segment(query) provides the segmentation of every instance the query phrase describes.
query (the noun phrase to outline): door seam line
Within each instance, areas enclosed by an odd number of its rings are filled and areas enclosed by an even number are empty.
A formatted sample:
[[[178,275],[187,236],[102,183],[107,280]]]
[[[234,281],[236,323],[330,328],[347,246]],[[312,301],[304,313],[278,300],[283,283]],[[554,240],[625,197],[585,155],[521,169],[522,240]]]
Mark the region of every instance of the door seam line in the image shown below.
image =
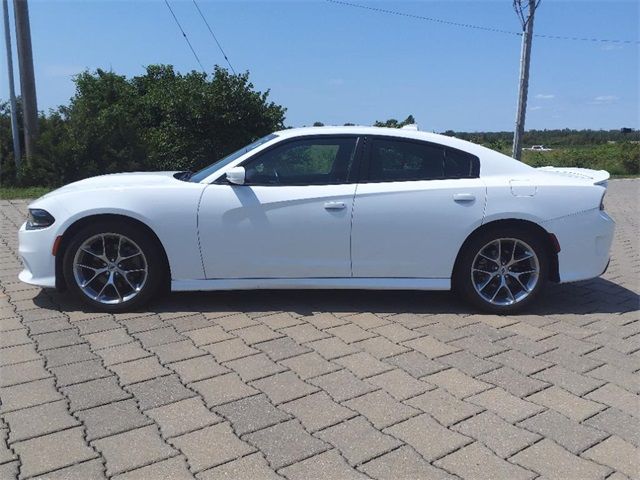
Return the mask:
[[[355,207],[355,202],[358,188],[359,184],[357,182],[356,184],[352,200],[351,213],[349,235],[349,249],[350,271],[350,278],[354,278],[353,269],[353,241],[352,237],[353,231],[353,223]]]

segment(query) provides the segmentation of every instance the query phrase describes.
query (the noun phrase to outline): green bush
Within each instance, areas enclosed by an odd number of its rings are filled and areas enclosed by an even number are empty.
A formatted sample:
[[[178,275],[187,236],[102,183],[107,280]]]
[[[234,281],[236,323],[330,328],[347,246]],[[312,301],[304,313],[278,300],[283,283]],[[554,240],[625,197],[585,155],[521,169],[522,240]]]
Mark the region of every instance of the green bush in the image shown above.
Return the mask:
[[[87,177],[115,172],[145,170],[196,170],[275,130],[283,128],[285,108],[268,100],[269,92],[256,91],[247,73],[234,75],[217,66],[212,76],[196,72],[185,74],[176,73],[170,65],[153,65],[146,68],[146,74],[130,78],[101,70],[82,73],[75,77],[76,91],[68,106],[62,106],[40,118],[41,135],[38,140],[36,155],[17,173],[9,156],[3,155],[3,182],[25,186],[34,185],[56,186]],[[11,135],[6,104],[0,107],[0,153],[11,151]]]

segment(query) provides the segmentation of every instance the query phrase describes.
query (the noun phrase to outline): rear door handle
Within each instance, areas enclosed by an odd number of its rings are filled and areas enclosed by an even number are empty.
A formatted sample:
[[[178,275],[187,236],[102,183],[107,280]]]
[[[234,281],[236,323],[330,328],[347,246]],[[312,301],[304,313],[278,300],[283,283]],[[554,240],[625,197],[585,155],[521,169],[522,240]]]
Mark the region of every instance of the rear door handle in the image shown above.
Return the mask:
[[[458,193],[453,195],[453,200],[457,202],[471,202],[475,200],[476,199],[475,195],[468,193]]]
[[[337,202],[334,201],[330,202],[326,202],[323,207],[327,210],[341,210],[346,208],[346,206],[344,202]]]

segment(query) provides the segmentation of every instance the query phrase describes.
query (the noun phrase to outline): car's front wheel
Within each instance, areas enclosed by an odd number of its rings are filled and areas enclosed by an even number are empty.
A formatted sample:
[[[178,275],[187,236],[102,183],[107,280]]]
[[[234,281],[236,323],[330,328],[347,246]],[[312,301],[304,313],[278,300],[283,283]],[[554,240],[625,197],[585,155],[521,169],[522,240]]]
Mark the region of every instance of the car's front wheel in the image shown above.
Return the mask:
[[[85,226],[75,234],[65,251],[63,262],[63,270],[67,286],[75,295],[95,309],[114,312],[129,310],[147,303],[157,291],[164,276],[162,257],[158,247],[146,232],[132,224],[115,221],[106,221],[98,224]]]
[[[481,233],[470,240],[462,252],[454,276],[455,289],[472,304],[484,311],[501,314],[513,313],[526,307],[535,301],[545,286],[548,277],[549,257],[546,247],[539,235],[526,229],[504,227],[491,229]]]

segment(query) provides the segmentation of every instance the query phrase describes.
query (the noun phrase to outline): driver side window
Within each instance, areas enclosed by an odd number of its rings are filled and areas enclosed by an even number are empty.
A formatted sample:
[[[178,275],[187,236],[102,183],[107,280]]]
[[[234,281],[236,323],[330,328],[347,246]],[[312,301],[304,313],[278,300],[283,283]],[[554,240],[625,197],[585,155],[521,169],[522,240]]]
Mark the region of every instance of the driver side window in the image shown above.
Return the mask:
[[[277,146],[245,164],[246,175],[245,183],[251,185],[318,185],[348,183],[356,149],[356,137],[316,137],[288,142],[281,146]]]

